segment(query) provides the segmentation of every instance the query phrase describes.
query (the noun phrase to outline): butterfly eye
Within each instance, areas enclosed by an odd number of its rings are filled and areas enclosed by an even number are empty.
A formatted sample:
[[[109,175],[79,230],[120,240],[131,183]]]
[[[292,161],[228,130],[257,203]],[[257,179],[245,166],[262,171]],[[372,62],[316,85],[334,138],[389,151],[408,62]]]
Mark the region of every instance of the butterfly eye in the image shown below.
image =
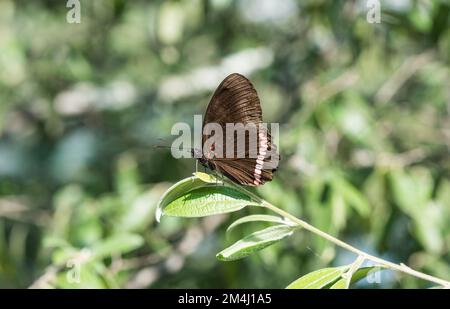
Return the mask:
[[[202,151],[198,149],[191,149],[192,156],[195,158],[202,158]]]

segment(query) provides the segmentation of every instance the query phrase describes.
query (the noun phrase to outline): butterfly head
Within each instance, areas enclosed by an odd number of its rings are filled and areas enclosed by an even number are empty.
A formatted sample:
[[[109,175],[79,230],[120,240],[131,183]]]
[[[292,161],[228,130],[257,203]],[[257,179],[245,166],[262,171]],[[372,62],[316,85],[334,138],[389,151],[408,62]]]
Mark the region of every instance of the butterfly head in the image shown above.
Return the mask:
[[[193,148],[192,150],[191,148],[191,153],[194,158],[198,159],[199,163],[206,167],[208,162],[207,163],[207,159],[203,156],[203,153],[201,149],[199,149]]]

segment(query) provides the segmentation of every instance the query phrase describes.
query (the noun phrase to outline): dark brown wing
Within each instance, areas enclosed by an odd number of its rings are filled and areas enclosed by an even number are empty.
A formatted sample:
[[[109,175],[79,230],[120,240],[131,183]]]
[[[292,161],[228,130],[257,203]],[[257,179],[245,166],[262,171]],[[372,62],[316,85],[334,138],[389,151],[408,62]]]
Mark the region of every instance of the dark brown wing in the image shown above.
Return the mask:
[[[250,81],[245,77],[237,73],[233,73],[225,78],[218,87],[214,93],[207,108],[203,122],[203,126],[207,123],[218,123],[224,126],[227,123],[235,123],[239,122],[244,124],[251,123],[258,124],[262,122],[262,112],[259,99],[256,91]]]
[[[241,74],[233,73],[228,76],[223,80],[214,93],[206,110],[203,122],[203,127],[209,123],[216,123],[220,125],[225,133],[227,123],[241,123],[244,125],[253,124],[259,128],[262,121],[262,112],[259,98],[255,89],[251,82]],[[224,136],[223,145],[223,154],[226,154],[226,146],[231,142],[226,140],[226,136]],[[242,157],[243,154],[237,152],[237,147],[234,147],[234,158]],[[204,145],[206,140],[212,135],[202,134],[202,145]],[[248,147],[246,147],[244,156],[248,156]],[[272,139],[268,133],[269,145]],[[249,137],[247,133],[245,137],[247,141]]]
[[[242,185],[255,186],[261,185],[268,181],[272,181],[273,175],[277,168],[270,168],[268,162],[266,167],[263,168],[259,177],[255,176],[255,165],[256,167],[255,159],[240,159],[232,160],[227,159],[223,160],[212,160],[211,164],[213,164],[215,168],[213,168],[226,176],[233,181]]]
[[[249,148],[247,143],[243,154],[238,152],[237,147],[234,147],[234,157],[231,158],[215,157],[208,158],[212,168],[217,170],[235,182],[242,184],[255,186],[271,180],[273,171],[277,169],[279,157],[275,150],[276,147],[271,143],[271,137],[269,133],[265,128],[261,126],[262,120],[262,112],[259,99],[256,90],[248,79],[238,73],[233,73],[224,79],[214,93],[206,111],[203,123],[203,126],[210,123],[218,123],[222,128],[225,135],[226,127],[226,123],[254,124],[259,132],[264,132],[263,137],[258,133],[257,140],[257,158],[251,158],[249,154]],[[226,152],[226,146],[233,142],[227,141],[224,135],[223,150],[224,155]],[[211,136],[203,133],[202,140],[202,145]],[[249,137],[246,132],[246,141]],[[265,145],[262,149],[261,143]]]

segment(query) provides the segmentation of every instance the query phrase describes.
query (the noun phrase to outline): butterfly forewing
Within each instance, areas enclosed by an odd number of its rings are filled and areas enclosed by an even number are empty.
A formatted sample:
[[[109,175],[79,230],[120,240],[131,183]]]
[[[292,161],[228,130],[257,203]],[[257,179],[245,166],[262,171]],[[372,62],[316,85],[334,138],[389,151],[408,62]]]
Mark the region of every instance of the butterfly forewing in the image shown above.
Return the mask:
[[[262,112],[257,92],[249,80],[240,74],[234,73],[224,79],[213,95],[206,111],[203,124],[204,127],[211,124],[216,124],[222,128],[223,135],[221,147],[208,143],[208,139],[216,133],[211,131],[210,134],[203,134],[202,140],[206,150],[205,158],[211,168],[217,170],[235,182],[246,185],[259,185],[271,180],[273,171],[277,168],[279,158],[268,131],[262,124]],[[245,145],[238,145],[239,138],[236,134],[227,134],[227,124],[241,124],[249,128],[241,136]]]
[[[262,113],[259,99],[256,91],[250,81],[242,75],[234,73],[224,79],[215,91],[207,108],[204,119],[203,124],[204,125],[208,123],[218,123],[223,126],[227,123],[241,123],[245,124],[249,123],[253,123],[257,124],[262,122]]]

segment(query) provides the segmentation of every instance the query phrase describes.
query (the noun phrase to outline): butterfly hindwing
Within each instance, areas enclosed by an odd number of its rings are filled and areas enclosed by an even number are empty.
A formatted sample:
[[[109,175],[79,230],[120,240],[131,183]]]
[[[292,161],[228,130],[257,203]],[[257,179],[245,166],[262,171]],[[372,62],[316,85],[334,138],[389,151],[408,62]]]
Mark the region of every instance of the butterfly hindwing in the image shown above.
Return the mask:
[[[236,160],[216,160],[212,163],[215,165],[215,169],[229,178],[233,181],[243,185],[254,186],[261,185],[268,181],[272,180],[274,169],[267,168],[263,168],[257,179],[255,176],[255,169],[256,165],[255,160],[249,159],[238,159]]]

